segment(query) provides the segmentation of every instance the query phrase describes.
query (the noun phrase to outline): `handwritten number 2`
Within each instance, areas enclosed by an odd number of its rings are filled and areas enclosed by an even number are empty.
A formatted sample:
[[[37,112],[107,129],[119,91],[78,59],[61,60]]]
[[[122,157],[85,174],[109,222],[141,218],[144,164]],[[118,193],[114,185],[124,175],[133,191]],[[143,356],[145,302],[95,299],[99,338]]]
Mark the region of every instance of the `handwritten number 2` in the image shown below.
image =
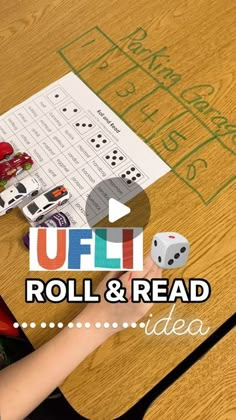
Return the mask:
[[[109,66],[107,61],[103,61],[101,65],[99,66],[99,70],[104,70]]]
[[[135,87],[134,83],[130,82],[127,82],[127,88],[123,91],[122,92],[116,91],[116,94],[121,97],[126,97],[130,95],[131,94],[135,93]]]

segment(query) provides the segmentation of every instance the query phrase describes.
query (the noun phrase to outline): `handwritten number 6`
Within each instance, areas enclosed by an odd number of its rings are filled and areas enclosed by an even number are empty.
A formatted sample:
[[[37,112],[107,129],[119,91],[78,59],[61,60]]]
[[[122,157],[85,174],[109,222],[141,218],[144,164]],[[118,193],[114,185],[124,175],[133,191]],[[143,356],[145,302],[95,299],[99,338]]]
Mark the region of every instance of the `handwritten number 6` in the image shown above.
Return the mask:
[[[200,167],[200,162],[204,167],[205,168],[209,167],[208,166],[207,162],[203,159],[196,159],[196,160],[191,163],[192,164],[187,165],[188,170],[187,171],[187,177],[188,181],[190,181],[194,180],[197,174],[197,163],[198,161],[199,163],[198,167],[199,165]]]

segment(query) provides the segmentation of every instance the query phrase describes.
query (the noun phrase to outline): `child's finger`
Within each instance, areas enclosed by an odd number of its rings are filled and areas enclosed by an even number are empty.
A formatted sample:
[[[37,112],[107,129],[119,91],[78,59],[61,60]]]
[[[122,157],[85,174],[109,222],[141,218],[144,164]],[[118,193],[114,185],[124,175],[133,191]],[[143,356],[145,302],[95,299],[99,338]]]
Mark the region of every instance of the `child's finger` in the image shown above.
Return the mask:
[[[162,272],[163,270],[154,263],[152,267],[150,269],[146,274],[145,278],[149,280],[151,280],[155,278],[160,279],[162,278]]]
[[[145,257],[144,262],[143,269],[142,271],[138,271],[128,272],[125,273],[119,277],[122,282],[129,280],[130,280],[133,278],[145,278],[146,275],[153,265],[155,265],[150,255],[149,255]]]
[[[104,278],[109,280],[113,278],[119,279],[122,275],[126,273],[125,271],[111,271],[105,276],[106,277]]]
[[[145,274],[143,277],[144,278],[151,281],[152,279],[157,278],[162,278],[162,269],[160,268],[154,263],[150,268]],[[129,302],[131,300],[131,296],[129,294],[128,298]],[[130,293],[131,286],[130,284],[129,292]],[[131,277],[134,278],[139,278],[137,277]]]
[[[108,272],[101,282],[98,285],[96,289],[97,294],[98,293],[102,293],[106,287],[107,282],[113,278],[118,279],[120,278],[121,274],[125,273],[124,272],[118,271],[110,271],[112,272]]]

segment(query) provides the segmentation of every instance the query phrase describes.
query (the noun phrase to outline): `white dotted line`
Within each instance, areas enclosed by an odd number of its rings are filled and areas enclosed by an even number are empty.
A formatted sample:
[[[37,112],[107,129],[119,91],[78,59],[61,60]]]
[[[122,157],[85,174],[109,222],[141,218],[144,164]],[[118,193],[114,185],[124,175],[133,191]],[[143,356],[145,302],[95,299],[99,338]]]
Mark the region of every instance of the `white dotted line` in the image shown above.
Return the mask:
[[[80,328],[84,327],[87,329],[91,328],[93,325],[89,322],[85,322],[83,325],[80,321],[75,324],[72,322],[65,324],[63,322],[53,323],[55,322],[50,322],[47,324],[46,322],[42,322],[38,324],[38,325],[34,322],[29,322],[31,323],[24,322],[20,324],[18,322],[14,322],[13,325],[14,328],[21,328],[23,329],[30,328],[34,329],[38,326],[44,329],[48,327],[51,329],[56,328],[62,329],[63,327],[67,327],[71,329],[76,328],[80,329]],[[116,322],[111,323],[107,322],[102,323],[97,321],[94,325],[97,329],[104,328],[106,329],[111,328],[116,329],[118,328],[120,324]],[[138,323],[134,322],[129,323],[124,321],[121,325],[125,330],[129,327],[130,327],[134,329],[139,327],[141,328],[145,328],[145,323],[143,322]]]

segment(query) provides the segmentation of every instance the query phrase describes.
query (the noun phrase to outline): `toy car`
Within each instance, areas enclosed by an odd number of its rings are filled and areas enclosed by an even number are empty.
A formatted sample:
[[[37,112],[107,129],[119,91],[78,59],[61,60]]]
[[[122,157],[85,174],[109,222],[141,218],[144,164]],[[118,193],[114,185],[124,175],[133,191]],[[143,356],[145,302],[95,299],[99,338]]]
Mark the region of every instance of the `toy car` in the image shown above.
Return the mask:
[[[63,185],[59,185],[42,194],[35,199],[30,203],[23,207],[22,211],[28,220],[32,222],[38,222],[42,220],[46,214],[50,212],[59,206],[64,205],[68,201],[69,197],[69,193]]]
[[[0,142],[0,160],[6,159],[10,157],[10,155],[12,155],[14,151],[12,146],[10,146],[12,145],[6,142]]]
[[[37,195],[39,191],[40,187],[40,183],[37,179],[30,176],[27,177],[20,181],[20,182],[9,187],[0,194],[0,216],[10,212],[13,208],[17,206],[23,199],[29,196],[33,197]]]
[[[38,226],[39,227],[69,227],[71,224],[69,218],[62,212],[57,212],[49,216],[49,218],[47,219]],[[23,237],[23,242],[26,248],[29,249],[30,245],[30,243],[29,230]]]
[[[33,162],[32,158],[26,153],[21,153],[19,152],[11,159],[7,161],[0,163],[0,186],[4,186],[7,182],[8,180],[17,175],[22,171],[31,169]]]

